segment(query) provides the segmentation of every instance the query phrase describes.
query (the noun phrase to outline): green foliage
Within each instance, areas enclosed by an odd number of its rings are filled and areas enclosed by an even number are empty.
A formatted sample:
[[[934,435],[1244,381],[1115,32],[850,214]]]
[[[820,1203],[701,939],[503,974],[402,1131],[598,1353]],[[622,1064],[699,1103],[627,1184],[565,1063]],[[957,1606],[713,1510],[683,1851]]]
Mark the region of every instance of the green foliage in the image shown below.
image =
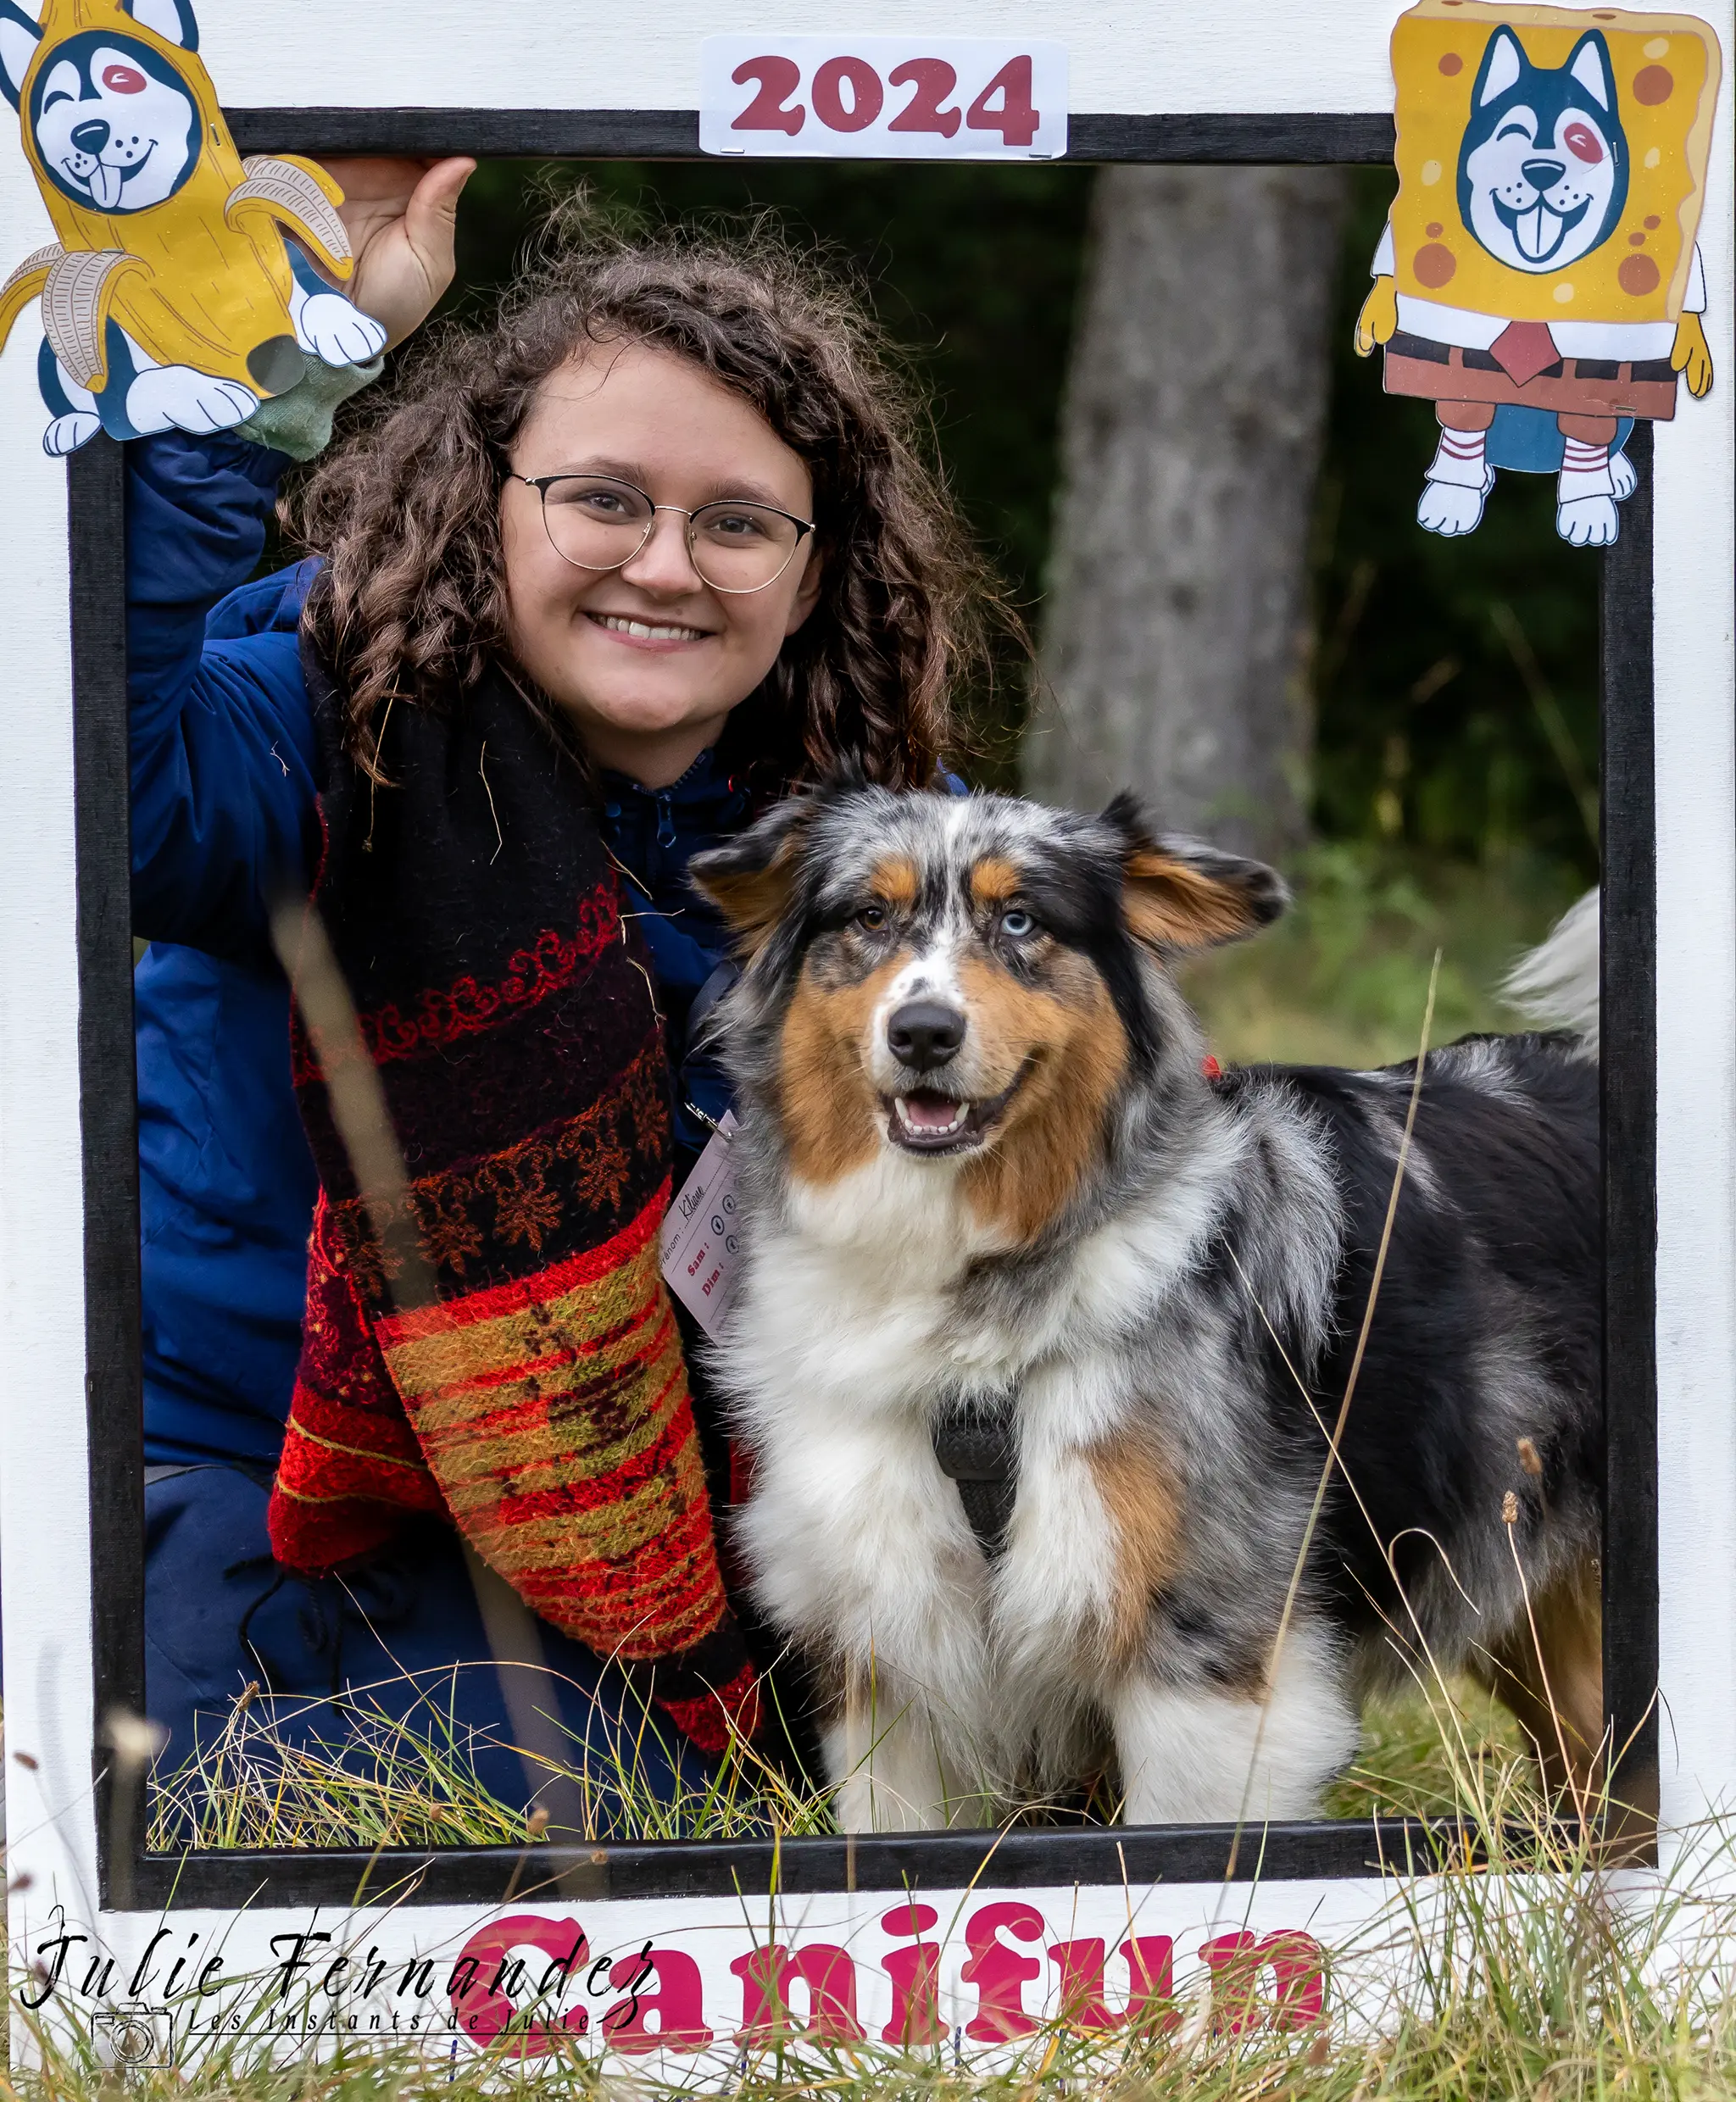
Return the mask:
[[[1182,984],[1205,1026],[1211,1049],[1227,1063],[1271,1061],[1367,1066],[1415,1058],[1435,953],[1441,955],[1432,1040],[1442,1043],[1473,1032],[1513,1029],[1516,1020],[1494,991],[1520,954],[1539,941],[1575,896],[1578,877],[1566,865],[1517,854],[1496,865],[1436,859],[1417,850],[1355,839],[1324,839],[1300,855],[1288,870],[1297,902],[1278,924],[1247,943],[1208,954],[1185,968]]]
[[[1388,170],[1355,170],[1334,348],[1331,419],[1316,518],[1317,819],[1328,837],[1400,839],[1440,854],[1501,862],[1519,847],[1566,864],[1589,881],[1597,863],[1583,806],[1597,774],[1597,557],[1562,543],[1554,531],[1554,478],[1502,474],[1476,534],[1449,542],[1421,531],[1414,510],[1438,433],[1429,403],[1383,397],[1379,359],[1357,359],[1350,337],[1395,181]]]

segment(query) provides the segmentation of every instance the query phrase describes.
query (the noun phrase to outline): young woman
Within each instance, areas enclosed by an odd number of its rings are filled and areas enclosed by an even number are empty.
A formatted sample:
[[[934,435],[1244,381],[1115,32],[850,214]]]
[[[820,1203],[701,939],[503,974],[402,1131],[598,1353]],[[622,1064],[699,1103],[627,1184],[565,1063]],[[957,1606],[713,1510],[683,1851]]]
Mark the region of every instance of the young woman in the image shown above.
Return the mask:
[[[915,445],[916,411],[852,302],[775,243],[604,237],[556,238],[486,331],[448,332],[303,488],[294,521],[314,559],[251,582],[285,458],[236,438],[172,435],[131,446],[128,555],[136,931],[152,944],[136,974],[144,1249],[148,1702],[177,1765],[247,1698],[293,1738],[342,1739],[347,1704],[459,1742],[489,1788],[521,1801],[552,1760],[631,1764],[662,1794],[758,1718],[755,1671],[722,1588],[712,1516],[728,1490],[724,1441],[690,1388],[656,1254],[661,1211],[727,1104],[701,1026],[732,972],[722,926],[685,886],[687,862],[806,777],[846,758],[894,787],[932,781],[947,738],[949,691],[980,644],[981,581],[950,507]],[[402,341],[451,279],[454,211],[470,163],[340,165],[358,266],[351,295]]]

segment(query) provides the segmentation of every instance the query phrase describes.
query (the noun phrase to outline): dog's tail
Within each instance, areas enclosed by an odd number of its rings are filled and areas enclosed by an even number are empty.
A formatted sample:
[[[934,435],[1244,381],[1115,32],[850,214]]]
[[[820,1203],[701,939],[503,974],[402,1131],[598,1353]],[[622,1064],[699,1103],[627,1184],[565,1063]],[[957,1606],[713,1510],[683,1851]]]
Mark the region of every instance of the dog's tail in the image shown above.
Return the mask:
[[[1504,979],[1500,991],[1506,1004],[1540,1027],[1564,1031],[1578,1037],[1592,1055],[1598,1051],[1600,1020],[1600,893],[1595,889],[1586,893],[1562,916],[1543,943],[1522,957]]]

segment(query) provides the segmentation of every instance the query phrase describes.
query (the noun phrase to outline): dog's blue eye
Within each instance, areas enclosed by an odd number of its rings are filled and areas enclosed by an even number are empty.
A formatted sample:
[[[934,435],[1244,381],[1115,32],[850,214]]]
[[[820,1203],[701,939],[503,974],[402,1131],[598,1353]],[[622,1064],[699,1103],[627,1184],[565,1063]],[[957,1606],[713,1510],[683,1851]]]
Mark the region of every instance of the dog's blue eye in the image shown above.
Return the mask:
[[[1016,909],[1003,914],[1000,923],[1001,931],[1010,938],[1021,939],[1034,932],[1036,924],[1032,915],[1025,910]]]

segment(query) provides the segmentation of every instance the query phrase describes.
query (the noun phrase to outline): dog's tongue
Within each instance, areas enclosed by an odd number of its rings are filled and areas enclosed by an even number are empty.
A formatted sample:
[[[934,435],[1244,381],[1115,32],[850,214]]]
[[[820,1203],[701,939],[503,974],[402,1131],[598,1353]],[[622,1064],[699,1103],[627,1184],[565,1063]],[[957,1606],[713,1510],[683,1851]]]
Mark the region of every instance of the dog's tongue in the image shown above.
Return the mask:
[[[943,1130],[950,1127],[956,1119],[961,1105],[954,1099],[934,1093],[915,1093],[904,1097],[902,1104],[906,1121],[915,1130]]]
[[[120,170],[99,162],[92,172],[88,185],[94,201],[103,210],[113,210],[120,204],[122,189],[122,175]]]
[[[1516,237],[1522,252],[1533,260],[1539,259],[1544,253],[1549,234],[1545,225],[1545,208],[1540,202],[1532,211],[1521,216],[1516,222]]]

